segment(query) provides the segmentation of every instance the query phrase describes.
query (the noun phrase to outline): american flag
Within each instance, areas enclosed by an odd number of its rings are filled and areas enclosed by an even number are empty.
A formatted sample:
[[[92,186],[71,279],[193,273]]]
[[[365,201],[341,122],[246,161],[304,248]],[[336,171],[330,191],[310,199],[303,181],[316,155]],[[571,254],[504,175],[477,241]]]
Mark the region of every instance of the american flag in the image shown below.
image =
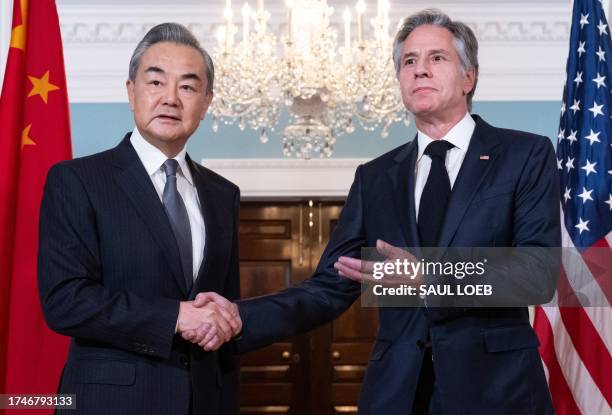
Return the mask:
[[[540,351],[546,370],[553,404],[558,415],[597,415],[612,414],[612,291],[612,279],[608,276],[612,266],[612,47],[609,27],[600,0],[574,0],[569,53],[567,63],[567,81],[564,89],[557,148],[557,166],[560,174],[563,247],[575,248],[576,255],[564,253],[557,294],[572,299],[573,306],[561,307],[537,306],[534,327],[541,341]],[[578,274],[588,274],[592,281],[590,299],[575,294],[581,289],[576,283]]]

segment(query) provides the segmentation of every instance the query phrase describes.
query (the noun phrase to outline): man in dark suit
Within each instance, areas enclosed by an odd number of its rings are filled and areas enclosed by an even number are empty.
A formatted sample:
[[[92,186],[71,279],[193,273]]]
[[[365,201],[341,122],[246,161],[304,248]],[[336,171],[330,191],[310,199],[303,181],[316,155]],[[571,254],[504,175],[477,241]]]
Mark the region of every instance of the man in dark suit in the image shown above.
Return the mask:
[[[405,107],[413,114],[418,133],[416,139],[359,167],[342,213],[314,275],[301,284],[273,295],[238,302],[244,330],[238,347],[245,352],[313,328],[337,318],[360,296],[362,280],[368,280],[361,248],[377,246],[384,256],[401,258],[398,247],[559,247],[560,241],[558,182],[554,152],[549,139],[524,132],[496,128],[469,113],[478,75],[477,40],[469,27],[436,10],[426,10],[405,19],[394,41],[394,61]],[[538,341],[529,323],[527,307],[486,308],[428,307],[426,298],[424,308],[392,307],[380,309],[380,324],[361,391],[358,413],[375,415],[436,414],[552,415],[553,411],[538,350]],[[549,301],[554,291],[557,261],[540,261],[536,258],[527,268],[517,262],[499,283],[504,287],[524,294],[531,302],[542,303]]]
[[[240,190],[233,184],[191,160],[184,146],[204,117],[212,98],[214,71],[212,61],[193,35],[182,25],[166,23],[152,28],[137,46],[131,59],[127,91],[136,126],[114,149],[55,165],[48,174],[41,210],[39,261],[39,282],[41,301],[47,322],[53,330],[72,337],[68,358],[61,378],[60,393],[76,394],[76,411],[65,411],[72,414],[160,414],[237,414],[238,366],[230,343],[212,352],[240,331],[240,319],[215,304],[222,296],[235,300],[239,295],[237,225]],[[183,341],[179,333],[200,326],[207,328],[209,349]],[[208,302],[205,307],[195,308],[191,300],[201,291]]]

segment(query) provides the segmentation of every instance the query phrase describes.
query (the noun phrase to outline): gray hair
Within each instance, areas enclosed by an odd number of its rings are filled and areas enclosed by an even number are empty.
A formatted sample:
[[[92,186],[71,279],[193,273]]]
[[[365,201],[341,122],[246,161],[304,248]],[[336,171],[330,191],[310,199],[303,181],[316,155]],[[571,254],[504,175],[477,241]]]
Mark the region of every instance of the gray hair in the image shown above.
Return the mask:
[[[213,92],[214,76],[214,65],[211,57],[201,46],[196,37],[183,25],[176,23],[162,23],[150,29],[136,47],[130,60],[129,67],[129,80],[134,81],[143,55],[148,48],[157,43],[164,42],[170,42],[191,47],[195,49],[200,53],[204,60],[207,80],[206,91],[207,94]]]
[[[473,89],[467,94],[468,111],[471,111],[472,103],[472,99],[477,85],[479,67],[478,62],[478,42],[472,30],[464,23],[457,21],[453,21],[448,15],[437,9],[426,9],[410,16],[404,19],[399,26],[399,30],[395,37],[393,47],[393,60],[397,76],[399,75],[400,67],[400,61],[403,50],[403,44],[407,37],[418,27],[422,25],[433,25],[447,29],[453,35],[454,45],[464,71],[474,69],[475,76]]]

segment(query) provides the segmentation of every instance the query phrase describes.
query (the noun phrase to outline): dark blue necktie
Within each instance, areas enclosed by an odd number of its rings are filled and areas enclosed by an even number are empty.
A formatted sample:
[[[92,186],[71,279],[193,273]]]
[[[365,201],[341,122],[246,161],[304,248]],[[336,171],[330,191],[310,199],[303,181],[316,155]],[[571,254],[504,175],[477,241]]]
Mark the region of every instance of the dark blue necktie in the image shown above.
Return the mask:
[[[166,182],[163,193],[163,204],[174,234],[177,241],[186,283],[188,291],[190,290],[193,282],[192,249],[192,242],[190,224],[186,207],[177,189],[177,180],[176,173],[178,166],[178,162],[173,159],[167,159],[163,165],[166,176]]]
[[[450,143],[444,140],[435,140],[426,147],[424,154],[429,156],[432,160],[431,167],[427,180],[420,199],[418,219],[418,228],[422,247],[433,247],[437,246],[451,193],[450,180],[445,165],[445,159],[447,151],[454,146]]]

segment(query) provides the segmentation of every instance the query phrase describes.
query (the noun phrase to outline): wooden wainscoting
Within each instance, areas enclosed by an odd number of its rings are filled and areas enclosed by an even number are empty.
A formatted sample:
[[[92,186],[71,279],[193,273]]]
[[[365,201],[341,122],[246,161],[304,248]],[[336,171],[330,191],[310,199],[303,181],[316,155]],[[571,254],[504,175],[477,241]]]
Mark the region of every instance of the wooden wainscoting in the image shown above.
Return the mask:
[[[377,325],[377,313],[375,309],[361,308],[358,301],[337,320],[318,329],[243,356],[241,363],[241,414],[262,414],[323,415],[356,413],[358,395]],[[241,298],[273,293],[302,281],[312,274],[335,226],[342,207],[342,202],[323,202],[315,199],[298,202],[243,202],[241,206],[240,225]]]

